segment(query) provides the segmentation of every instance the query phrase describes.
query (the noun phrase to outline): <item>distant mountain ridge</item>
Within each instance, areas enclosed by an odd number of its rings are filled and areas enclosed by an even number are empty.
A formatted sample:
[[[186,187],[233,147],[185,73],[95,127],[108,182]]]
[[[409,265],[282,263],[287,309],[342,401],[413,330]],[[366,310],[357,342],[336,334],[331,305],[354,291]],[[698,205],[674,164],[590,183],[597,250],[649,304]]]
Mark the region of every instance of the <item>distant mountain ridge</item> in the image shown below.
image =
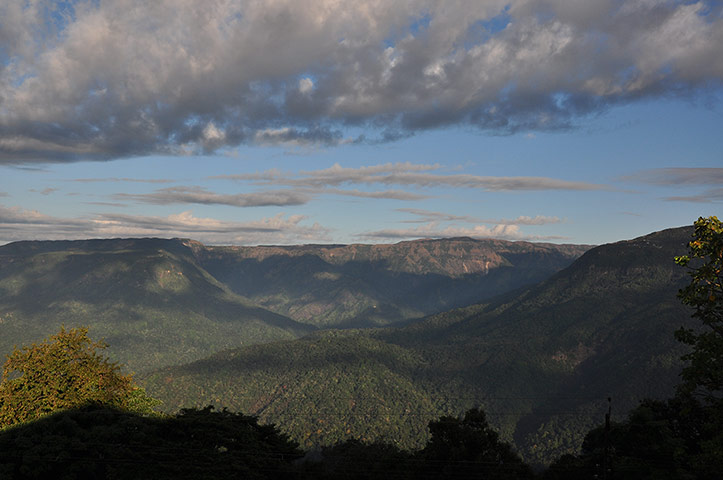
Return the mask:
[[[591,247],[586,245],[563,245],[464,238],[404,241],[388,245],[323,245],[232,247],[204,247],[199,244],[190,245],[199,261],[208,271],[234,291],[271,310],[299,321],[321,327],[364,327],[393,324],[403,319],[418,317],[481,301],[501,293],[538,282],[565,267]]]
[[[390,271],[418,274],[438,274],[453,277],[460,277],[468,274],[487,273],[492,269],[512,265],[511,260],[523,255],[534,253],[572,258],[576,258],[589,249],[590,245],[538,243],[519,241],[515,242],[495,239],[473,239],[469,237],[454,237],[456,238],[414,240],[390,244],[311,245],[287,246],[235,246],[231,247],[203,246],[197,243],[191,244],[199,251],[206,250],[208,254],[233,252],[236,257],[261,261],[276,256],[300,257],[306,255],[315,255],[331,265],[342,265],[353,261],[384,262]]]
[[[550,275],[568,264],[587,247],[542,245],[513,242],[464,239],[405,242],[394,245],[312,245],[289,247],[212,247],[187,239],[143,238],[63,241],[23,241],[0,246],[0,353],[9,352],[14,345],[37,341],[57,331],[63,322],[66,326],[88,325],[94,337],[103,337],[111,346],[110,355],[133,370],[142,371],[198,359],[223,349],[278,340],[298,338],[325,326],[364,326],[393,323],[469,303]]]

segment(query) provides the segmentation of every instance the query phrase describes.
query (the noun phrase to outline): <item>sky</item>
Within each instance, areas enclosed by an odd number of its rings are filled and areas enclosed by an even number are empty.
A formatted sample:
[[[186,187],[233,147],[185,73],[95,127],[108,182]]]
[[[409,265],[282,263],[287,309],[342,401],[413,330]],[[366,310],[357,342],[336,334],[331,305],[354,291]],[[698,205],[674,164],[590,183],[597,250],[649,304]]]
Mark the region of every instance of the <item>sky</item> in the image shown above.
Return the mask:
[[[700,216],[720,215],[723,202],[723,1],[613,0],[402,1],[280,0],[174,0],[58,1],[14,0],[0,3],[0,244],[16,241],[132,237],[191,238],[209,244],[389,243],[420,238],[467,237],[561,243],[603,244],[691,223]]]

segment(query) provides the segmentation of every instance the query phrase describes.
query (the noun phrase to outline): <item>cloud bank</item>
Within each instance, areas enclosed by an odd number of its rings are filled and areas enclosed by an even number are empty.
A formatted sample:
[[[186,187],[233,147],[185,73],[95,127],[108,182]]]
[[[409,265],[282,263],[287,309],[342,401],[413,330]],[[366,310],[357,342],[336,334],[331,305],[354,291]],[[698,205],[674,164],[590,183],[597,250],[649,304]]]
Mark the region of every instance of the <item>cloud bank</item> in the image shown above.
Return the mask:
[[[421,238],[445,238],[460,237],[483,238],[493,238],[511,240],[541,241],[550,240],[562,240],[566,237],[556,236],[539,236],[523,234],[518,225],[506,224],[500,224],[490,227],[483,225],[477,225],[470,227],[450,226],[442,227],[434,222],[414,228],[400,229],[386,229],[368,232],[357,235],[358,238],[376,241],[394,241]]]
[[[196,217],[189,211],[163,217],[106,213],[84,218],[65,218],[49,216],[36,211],[0,205],[0,242],[38,239],[47,240],[83,238],[147,237],[190,237],[209,244],[234,244],[239,245],[308,243],[329,240],[330,230],[318,224],[306,225],[307,216],[299,215],[289,215],[279,214],[275,216],[247,222],[232,222],[209,218]]]
[[[377,241],[401,240],[417,238],[438,238],[461,237],[484,238],[496,238],[512,240],[560,240],[566,238],[559,236],[543,236],[526,234],[521,231],[520,225],[533,226],[561,223],[560,218],[538,215],[534,217],[520,216],[514,219],[484,219],[468,216],[463,216],[411,208],[401,208],[396,211],[410,214],[416,217],[415,219],[401,221],[400,223],[421,224],[413,228],[400,228],[376,230],[355,235],[359,238]],[[472,224],[469,226],[461,226],[457,223],[463,223]]]
[[[392,141],[424,130],[458,125],[498,133],[570,128],[581,118],[615,105],[646,98],[718,91],[723,79],[723,7],[717,1],[617,0],[490,0],[485,2],[416,0],[339,2],[334,0],[241,2],[225,0],[137,0],[54,2],[41,0],[0,4],[0,164],[109,159],[136,155],[206,153],[242,144],[336,145],[352,142]]]
[[[400,162],[358,167],[359,168],[343,167],[337,163],[326,169],[294,173],[282,172],[275,169],[252,174],[229,175],[215,176],[210,178],[252,182],[257,185],[291,186],[301,188],[323,189],[348,184],[375,185],[373,184],[425,187],[473,188],[488,191],[533,191],[556,190],[587,191],[610,189],[605,185],[543,177],[531,177],[519,176],[515,177],[485,176],[466,174],[447,174],[432,172],[441,169],[441,165],[416,164],[408,162]],[[337,189],[335,193],[342,193]]]

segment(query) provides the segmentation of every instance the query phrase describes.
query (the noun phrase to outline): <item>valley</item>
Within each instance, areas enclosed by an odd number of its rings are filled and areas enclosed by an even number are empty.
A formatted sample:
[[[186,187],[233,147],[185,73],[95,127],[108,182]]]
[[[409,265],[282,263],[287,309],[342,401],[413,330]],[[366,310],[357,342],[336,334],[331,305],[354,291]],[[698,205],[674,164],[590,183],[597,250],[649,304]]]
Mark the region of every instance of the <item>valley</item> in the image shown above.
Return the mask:
[[[427,423],[443,414],[456,415],[472,407],[481,406],[504,439],[513,442],[526,461],[541,465],[578,449],[585,433],[602,419],[610,396],[618,419],[644,398],[664,398],[671,395],[681,367],[680,356],[685,350],[672,335],[681,325],[692,325],[688,311],[675,296],[688,277],[671,259],[685,250],[693,229],[684,227],[597,247],[465,239],[427,240],[388,245],[268,247],[212,247],[188,240],[135,239],[64,242],[20,242],[0,247],[0,346],[5,350],[50,334],[60,326],[89,325],[91,334],[108,342],[111,358],[125,365],[152,396],[162,400],[164,411],[211,405],[258,416],[262,422],[274,423],[306,449],[354,438],[368,442],[385,441],[406,449],[420,449],[429,439]]]

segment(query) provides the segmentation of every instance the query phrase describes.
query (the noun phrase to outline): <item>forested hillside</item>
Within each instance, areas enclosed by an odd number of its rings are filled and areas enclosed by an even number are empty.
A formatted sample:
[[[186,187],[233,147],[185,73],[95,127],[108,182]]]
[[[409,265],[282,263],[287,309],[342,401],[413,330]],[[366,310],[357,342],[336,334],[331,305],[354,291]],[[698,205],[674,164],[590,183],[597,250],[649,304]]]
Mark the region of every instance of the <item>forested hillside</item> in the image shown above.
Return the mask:
[[[542,463],[578,448],[586,431],[602,419],[611,395],[616,414],[622,416],[643,397],[667,397],[678,380],[682,348],[672,334],[679,326],[691,324],[689,311],[679,303],[675,295],[687,279],[685,270],[674,264],[673,257],[685,251],[692,229],[678,228],[592,249],[564,270],[536,286],[481,304],[439,314],[403,328],[321,333],[301,340],[232,350],[189,365],[164,369],[142,379],[150,392],[165,401],[166,409],[210,403],[260,415],[263,420],[276,422],[305,447],[317,442],[329,444],[351,436],[387,440],[410,448],[424,443],[426,421],[444,412],[458,413],[473,405],[481,405],[505,437],[513,440],[528,460]]]
[[[321,326],[364,326],[392,323],[466,304],[550,275],[567,265],[588,247],[464,239],[409,242],[392,245],[265,247],[207,247],[191,240],[137,239],[17,242],[0,247],[0,351],[49,335],[61,327],[87,326],[111,345],[110,356],[137,372],[199,359],[224,349],[303,336]]]
[[[15,344],[28,343],[57,331],[60,326],[89,326],[94,336],[105,339],[111,346],[111,355],[134,372],[201,358],[212,352],[241,345],[299,337],[314,329],[262,308],[233,293],[196,263],[190,250],[179,241],[155,239],[130,239],[62,242],[20,242],[0,247],[0,351],[9,352]]]

